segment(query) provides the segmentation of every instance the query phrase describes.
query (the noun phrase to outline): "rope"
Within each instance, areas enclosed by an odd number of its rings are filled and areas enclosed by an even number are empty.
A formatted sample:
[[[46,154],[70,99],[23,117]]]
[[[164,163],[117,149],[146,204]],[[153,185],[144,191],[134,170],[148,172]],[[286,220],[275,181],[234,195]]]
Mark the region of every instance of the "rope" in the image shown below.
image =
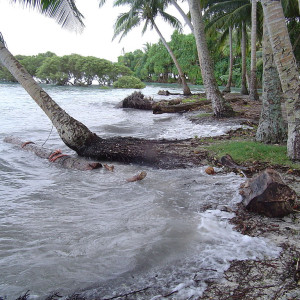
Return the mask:
[[[47,138],[43,144],[42,143],[42,148],[44,145],[48,140],[51,134],[53,129],[53,124],[50,132]]]

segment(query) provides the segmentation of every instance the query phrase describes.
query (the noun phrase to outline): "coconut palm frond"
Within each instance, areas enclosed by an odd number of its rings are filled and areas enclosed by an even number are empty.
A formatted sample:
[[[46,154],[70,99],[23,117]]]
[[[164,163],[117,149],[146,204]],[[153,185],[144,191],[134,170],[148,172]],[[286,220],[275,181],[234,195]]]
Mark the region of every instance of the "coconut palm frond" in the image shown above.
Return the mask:
[[[99,7],[102,7],[106,2],[106,0],[99,0]]]
[[[128,33],[130,31],[135,27],[137,27],[140,23],[140,19],[137,13],[133,18],[131,12],[126,12],[128,13],[124,13],[120,14],[114,26],[114,31],[113,40],[118,36],[121,34],[119,41],[121,41]]]
[[[180,21],[175,17],[163,11],[160,11],[160,14],[164,21],[168,23],[177,30],[181,32],[182,30],[182,25]]]
[[[150,20],[148,19],[146,19],[145,23],[142,30],[142,35],[147,31]]]
[[[11,0],[14,2],[18,2],[24,5],[24,7],[28,7],[36,9],[45,15],[56,20],[56,22],[64,28],[78,32],[82,32],[84,28],[83,16],[77,8],[74,0],[15,0]]]

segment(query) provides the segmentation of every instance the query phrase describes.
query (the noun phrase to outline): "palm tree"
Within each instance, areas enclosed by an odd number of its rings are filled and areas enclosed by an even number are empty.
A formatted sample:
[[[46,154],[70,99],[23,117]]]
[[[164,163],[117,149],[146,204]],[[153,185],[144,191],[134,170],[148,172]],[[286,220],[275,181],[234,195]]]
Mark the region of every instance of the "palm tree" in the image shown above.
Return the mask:
[[[297,67],[296,61],[286,25],[282,6],[280,1],[265,0],[261,0],[265,19],[267,26],[275,62],[279,75],[283,92],[286,99],[285,104],[287,113],[288,129],[288,139],[287,143],[288,155],[291,159],[300,160],[300,86],[299,73]]]
[[[263,83],[262,104],[262,108],[259,123],[256,134],[256,140],[265,143],[281,143],[287,139],[287,130],[286,125],[283,119],[281,107],[281,101],[284,97],[281,89],[281,85],[277,70],[275,65],[271,46],[268,31],[264,21],[263,36]]]
[[[209,35],[213,34],[217,31],[218,32],[222,32],[220,39],[219,47],[222,47],[224,42],[228,35],[229,53],[229,73],[227,83],[225,88],[221,93],[231,93],[231,88],[233,72],[233,47],[232,32],[234,25],[231,18],[225,17],[226,11],[223,6],[220,11],[219,9],[220,3],[215,2],[211,3],[210,1],[209,7],[205,10],[204,19],[206,22],[207,20],[205,30]]]
[[[225,88],[223,91],[223,93],[230,93],[231,91],[232,80],[233,74],[233,65],[234,61],[233,56],[233,49],[232,32],[232,28],[230,25],[228,29],[229,41],[229,73],[227,83]]]
[[[189,0],[188,2],[191,15],[192,23],[194,27],[194,31],[199,59],[201,71],[204,83],[206,93],[206,97],[211,100],[214,114],[217,117],[221,117],[226,115],[233,110],[231,108],[226,102],[219,90],[216,80],[214,76],[214,72],[211,58],[208,50],[204,28],[204,24],[200,7],[199,0]]]
[[[241,28],[241,32],[242,36],[241,41],[241,47],[242,65],[242,71],[241,78],[242,76],[241,87],[241,94],[244,95],[248,95],[249,93],[247,88],[246,79],[246,71],[247,73],[246,64],[246,38],[247,36],[246,25],[244,21],[242,21]]]
[[[0,61],[12,74],[26,90],[47,115],[55,126],[60,136],[67,146],[76,151],[78,155],[93,158],[100,160],[110,160],[148,164],[159,167],[175,168],[179,166],[182,167],[187,161],[181,153],[175,150],[171,158],[166,149],[166,145],[170,145],[167,141],[161,140],[155,140],[145,141],[144,139],[124,138],[119,138],[103,139],[93,133],[84,125],[70,116],[60,107],[54,101],[37,83],[25,69],[13,56],[6,47],[2,36],[0,33]],[[56,3],[65,1],[71,3],[71,0],[52,0]],[[46,4],[52,2],[49,0],[41,0],[39,3],[45,2]],[[69,14],[62,14],[68,18]],[[62,23],[63,27],[67,22]],[[28,4],[33,4],[27,0]],[[38,1],[34,0],[35,5]]]
[[[185,14],[181,7],[178,4],[176,0],[166,0],[169,2],[175,7],[182,17],[187,25],[188,25],[192,33],[194,33],[194,29],[192,24],[189,18],[188,18],[187,14]]]
[[[0,41],[0,61],[11,73],[46,114],[56,128],[60,137],[66,145],[77,152],[83,147],[87,140],[91,138],[92,134],[87,127],[67,114],[37,83],[21,64],[13,56],[4,45],[3,41]]]
[[[247,38],[247,24],[250,23],[251,7],[249,0],[209,0],[206,5],[205,15],[205,19],[209,21],[206,26],[207,30],[223,30],[223,36],[228,35],[230,27],[235,28],[241,38],[241,58],[242,62],[241,87],[241,94],[248,95],[247,83],[246,76],[247,72],[246,67],[246,60]],[[226,86],[225,92],[229,90]],[[231,63],[231,59],[229,62]]]
[[[250,86],[249,90],[250,90],[249,96],[250,100],[258,100],[259,96],[257,90],[257,86],[256,65],[256,50],[257,30],[257,0],[252,0],[251,19],[251,69],[250,82]]]
[[[71,117],[60,107],[56,103],[37,83],[27,71],[14,57],[8,50],[1,34],[0,45],[0,61],[11,73],[46,114],[50,119],[57,130],[61,138],[67,146],[76,151],[80,149],[92,135],[86,126]],[[74,1],[70,0],[55,0],[51,1],[47,0],[33,1],[28,0],[25,1],[27,6],[37,9],[42,13],[54,19],[65,28],[74,29],[81,32],[84,26],[82,20],[83,17],[76,7]]]
[[[256,78],[256,36],[261,39],[260,29],[262,25],[260,23],[256,25],[256,15],[261,14],[261,10],[258,10],[257,13],[252,13],[251,4],[248,0],[208,0],[205,16],[209,21],[207,28],[221,28],[226,31],[229,26],[236,28],[241,37],[242,81],[241,94],[248,95],[246,75],[247,74],[246,67],[246,56],[247,34],[247,25],[251,23],[251,15],[253,16],[254,20],[252,28],[251,55],[251,65],[253,70],[252,75],[255,80],[252,81],[255,85],[249,85],[251,95],[257,95]],[[256,11],[256,7],[255,3],[252,9]]]
[[[115,6],[126,5],[130,5],[130,8],[128,12],[120,14],[117,19],[115,25],[115,29],[114,38],[119,35],[121,35],[120,40],[130,31],[135,27],[139,25],[143,22],[145,22],[142,32],[143,33],[146,31],[149,25],[156,30],[163,44],[166,48],[172,59],[178,71],[183,87],[183,95],[191,95],[190,89],[187,84],[185,76],[173,52],[160,31],[154,19],[159,15],[176,29],[181,29],[180,23],[177,19],[164,11],[167,5],[165,1],[159,0],[153,0],[149,1],[141,0],[116,0],[114,4]]]

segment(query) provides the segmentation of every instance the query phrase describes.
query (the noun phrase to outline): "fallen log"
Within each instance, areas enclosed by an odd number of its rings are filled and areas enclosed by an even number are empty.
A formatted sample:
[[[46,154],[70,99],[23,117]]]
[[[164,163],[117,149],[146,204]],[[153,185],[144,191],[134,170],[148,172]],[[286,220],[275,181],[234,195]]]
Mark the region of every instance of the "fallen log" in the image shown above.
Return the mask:
[[[209,105],[211,102],[207,100],[200,100],[202,101],[198,101],[190,103],[181,103],[173,105],[172,103],[160,102],[153,104],[153,114],[172,113],[180,113],[189,111],[199,109],[205,105]]]
[[[265,215],[269,217],[282,217],[292,212],[294,207],[297,196],[296,192],[284,183],[279,173],[272,169],[267,169],[251,179],[248,179],[245,183],[241,185],[240,189],[240,193],[243,199],[242,202],[246,208],[250,211]]]
[[[150,166],[156,168],[171,169],[182,168],[186,168],[191,166],[207,164],[207,150],[200,151],[198,148],[202,141],[195,139],[179,140],[153,139],[149,140],[145,139],[129,137],[115,137],[103,139],[96,135],[93,135],[88,143],[78,151],[78,155],[95,159],[98,161],[117,161],[123,163],[131,163]]]
[[[101,163],[97,162],[89,161],[90,160],[64,154],[59,150],[52,151],[37,145],[33,142],[29,141],[30,142],[24,142],[19,139],[15,137],[5,137],[4,142],[13,144],[19,146],[21,149],[35,153],[38,157],[46,159],[51,162],[59,165],[65,168],[71,169],[84,170],[91,170],[96,169],[102,167]]]
[[[167,90],[159,90],[158,93],[158,95],[162,95],[166,96],[173,95],[183,95],[180,93],[174,93],[170,92]]]

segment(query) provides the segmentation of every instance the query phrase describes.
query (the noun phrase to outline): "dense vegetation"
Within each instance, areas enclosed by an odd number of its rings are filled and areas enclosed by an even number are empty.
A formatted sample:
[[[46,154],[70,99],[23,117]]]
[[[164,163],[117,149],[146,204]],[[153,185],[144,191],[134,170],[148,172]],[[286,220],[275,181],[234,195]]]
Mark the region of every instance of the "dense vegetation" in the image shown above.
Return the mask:
[[[89,85],[96,82],[100,85],[106,85],[110,86],[122,76],[127,76],[132,75],[133,72],[127,67],[119,63],[113,63],[107,60],[89,56],[88,58],[77,54],[68,55],[60,57],[51,52],[48,52],[43,54],[39,54],[35,56],[26,56],[18,55],[16,57],[20,62],[28,71],[31,75],[39,80],[43,83],[61,85],[65,85],[69,84],[82,86]],[[14,82],[16,81],[6,68],[0,66],[0,80]]]

